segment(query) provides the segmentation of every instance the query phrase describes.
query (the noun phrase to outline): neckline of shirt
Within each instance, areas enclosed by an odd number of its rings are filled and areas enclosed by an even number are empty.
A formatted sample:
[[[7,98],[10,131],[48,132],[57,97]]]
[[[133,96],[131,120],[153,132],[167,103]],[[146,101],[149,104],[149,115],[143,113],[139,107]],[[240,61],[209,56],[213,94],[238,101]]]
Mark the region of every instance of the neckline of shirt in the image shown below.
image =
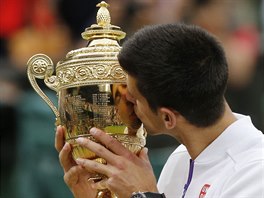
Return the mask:
[[[209,145],[199,154],[195,160],[195,164],[205,164],[212,163],[223,158],[227,155],[227,150],[228,150],[235,145],[236,141],[240,142],[243,139],[247,139],[251,137],[250,130],[246,130],[246,128],[250,128],[254,127],[249,116],[245,116],[240,114],[233,114],[236,116],[237,120],[229,126]]]

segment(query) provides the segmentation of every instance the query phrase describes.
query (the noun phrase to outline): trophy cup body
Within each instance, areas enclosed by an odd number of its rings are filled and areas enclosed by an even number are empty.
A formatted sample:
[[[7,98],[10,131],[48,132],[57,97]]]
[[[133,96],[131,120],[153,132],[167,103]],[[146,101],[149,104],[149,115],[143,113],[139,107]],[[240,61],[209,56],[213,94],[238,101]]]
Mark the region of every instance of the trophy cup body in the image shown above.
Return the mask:
[[[145,131],[141,122],[134,112],[133,104],[126,101],[126,75],[118,63],[117,56],[121,48],[119,44],[120,40],[125,37],[125,33],[118,27],[110,24],[110,15],[105,2],[102,2],[96,6],[100,7],[97,14],[97,23],[87,28],[82,34],[83,38],[89,41],[87,46],[82,48],[70,51],[65,58],[57,63],[54,76],[54,67],[51,59],[47,56],[43,54],[36,54],[29,59],[27,72],[30,83],[37,93],[40,95],[53,111],[56,117],[56,125],[62,125],[65,130],[65,135],[66,141],[72,145],[72,155],[74,159],[81,158],[87,158],[102,163],[107,163],[105,160],[97,156],[89,150],[78,145],[75,140],[79,137],[85,137],[95,141],[88,131],[94,126],[101,129],[119,141],[127,148],[134,153],[138,153],[145,144]],[[57,92],[58,100],[58,108],[54,105],[37,84],[36,78],[43,79],[47,87]],[[98,193],[98,197],[115,197],[115,195],[106,190]]]

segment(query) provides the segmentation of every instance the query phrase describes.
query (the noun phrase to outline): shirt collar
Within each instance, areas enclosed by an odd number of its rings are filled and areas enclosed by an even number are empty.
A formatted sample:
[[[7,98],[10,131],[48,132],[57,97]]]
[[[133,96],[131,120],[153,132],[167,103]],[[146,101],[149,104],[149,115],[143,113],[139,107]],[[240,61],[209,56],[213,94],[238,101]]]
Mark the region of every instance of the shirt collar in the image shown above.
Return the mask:
[[[231,147],[233,147],[235,143],[242,141],[242,139],[248,139],[252,137],[252,130],[246,130],[249,129],[255,128],[254,127],[249,116],[245,116],[240,114],[233,114],[236,116],[237,120],[225,129],[221,135],[219,136],[209,145],[201,152],[195,160],[196,165],[197,164],[208,163],[213,162],[222,158],[226,155],[226,151]]]

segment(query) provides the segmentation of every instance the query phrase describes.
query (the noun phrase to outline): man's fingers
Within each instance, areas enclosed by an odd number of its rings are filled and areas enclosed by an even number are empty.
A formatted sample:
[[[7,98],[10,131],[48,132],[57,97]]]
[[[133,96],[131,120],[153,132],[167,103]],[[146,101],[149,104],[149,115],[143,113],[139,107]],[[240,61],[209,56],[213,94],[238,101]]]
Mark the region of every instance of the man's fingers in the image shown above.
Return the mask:
[[[109,163],[114,163],[116,161],[116,157],[118,157],[106,148],[100,144],[97,143],[86,138],[79,138],[75,140],[77,141],[76,142],[82,146],[87,148],[93,152],[98,156],[103,158],[104,159]]]
[[[71,168],[71,170],[70,168],[66,174],[65,172],[64,179],[65,183],[70,187],[71,187],[78,183],[78,177],[79,177],[78,175],[82,168],[83,167],[75,166]]]
[[[132,153],[119,142],[119,141],[107,134],[103,131],[97,128],[93,128],[90,130],[90,134],[96,139],[104,145],[110,150],[114,152],[114,153],[118,155],[123,156],[130,158]]]
[[[69,143],[65,143],[65,144],[61,150],[59,154],[59,158],[62,168],[63,166],[64,172],[66,172],[74,165],[75,165],[73,158],[72,160],[71,147]]]
[[[99,190],[103,190],[108,188],[108,180],[109,179],[105,178],[100,181],[92,184],[92,187],[95,189]]]
[[[63,147],[65,142],[64,137],[64,130],[62,126],[58,126],[56,131],[55,138],[55,147],[58,152],[59,152],[61,151]]]
[[[105,165],[92,160],[82,159],[83,158],[78,158],[76,161],[77,164],[80,165],[85,168],[88,172],[92,173],[93,171],[93,173],[97,172],[99,173],[107,176],[110,177],[110,172],[112,171],[108,169],[110,168]]]
[[[64,178],[65,183],[70,187],[71,187],[78,183],[80,178],[80,175],[85,173],[84,167],[83,169],[81,166],[73,166],[73,167],[69,169],[67,173],[65,173]]]

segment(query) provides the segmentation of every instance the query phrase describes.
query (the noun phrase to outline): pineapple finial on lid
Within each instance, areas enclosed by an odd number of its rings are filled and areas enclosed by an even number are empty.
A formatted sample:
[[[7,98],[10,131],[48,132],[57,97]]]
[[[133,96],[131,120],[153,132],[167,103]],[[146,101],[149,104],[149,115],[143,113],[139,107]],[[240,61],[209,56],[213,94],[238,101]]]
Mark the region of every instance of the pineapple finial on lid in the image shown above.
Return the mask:
[[[97,13],[97,18],[96,16],[97,22],[97,24],[100,26],[104,26],[102,27],[108,26],[110,25],[111,19],[110,14],[107,8],[108,6],[109,8],[109,3],[108,5],[105,1],[101,1],[103,2],[97,4],[97,5],[95,6],[100,7]]]

